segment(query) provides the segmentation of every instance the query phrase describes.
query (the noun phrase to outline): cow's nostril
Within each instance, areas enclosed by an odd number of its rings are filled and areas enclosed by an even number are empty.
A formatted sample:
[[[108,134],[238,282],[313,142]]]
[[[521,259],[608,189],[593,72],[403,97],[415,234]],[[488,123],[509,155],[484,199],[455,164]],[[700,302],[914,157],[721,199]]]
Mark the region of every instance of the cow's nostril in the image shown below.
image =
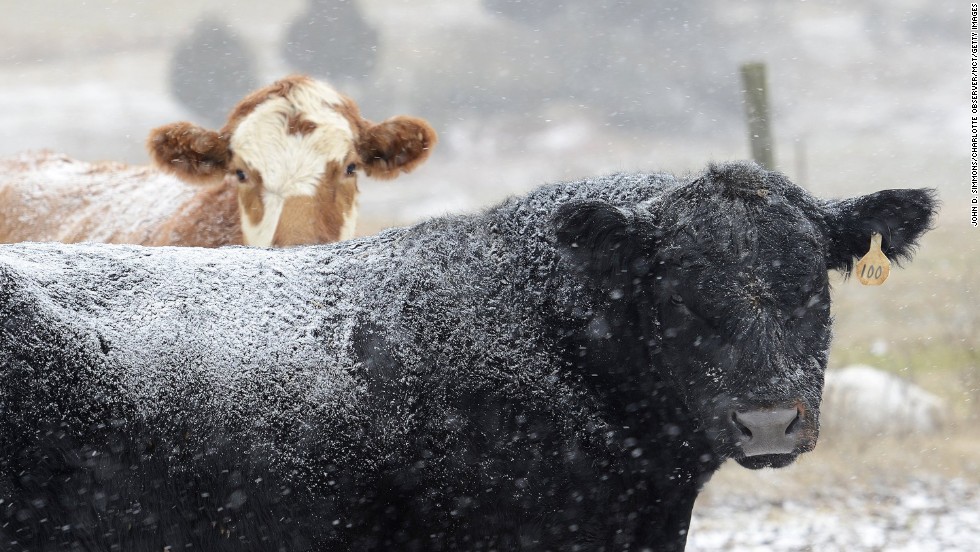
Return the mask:
[[[795,434],[802,424],[802,420],[798,411],[796,416],[793,420],[787,427],[785,431],[785,435],[791,435]]]
[[[750,438],[752,437],[752,432],[744,424],[740,423],[735,412],[732,412],[731,417],[732,421],[735,426],[740,432],[743,437]]]

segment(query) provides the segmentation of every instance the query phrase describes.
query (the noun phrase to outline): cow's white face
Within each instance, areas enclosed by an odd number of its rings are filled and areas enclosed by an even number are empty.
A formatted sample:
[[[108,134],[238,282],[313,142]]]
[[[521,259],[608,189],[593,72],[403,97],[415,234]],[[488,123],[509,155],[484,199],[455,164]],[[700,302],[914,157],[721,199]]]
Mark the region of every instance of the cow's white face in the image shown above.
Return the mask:
[[[270,96],[239,122],[230,137],[232,160],[227,178],[229,185],[238,186],[244,240],[249,245],[266,246],[341,240],[353,237],[357,188],[356,181],[357,153],[354,146],[354,129],[351,121],[337,110],[350,111],[346,100],[330,87],[313,80],[292,87],[285,96]],[[308,217],[311,203],[321,210],[332,210],[330,219],[339,223],[323,229],[334,235],[319,235],[314,224],[304,228],[293,223]]]
[[[284,246],[335,241],[352,237],[355,229],[358,169],[373,177],[391,178],[410,170],[425,160],[436,141],[435,133],[423,120],[400,116],[376,125],[361,118],[356,104],[326,84],[306,77],[290,77],[247,96],[233,111],[221,132],[209,131],[188,123],[175,123],[152,131],[149,146],[157,165],[188,180],[211,183],[223,177],[225,185],[237,187],[243,243],[255,246]]]

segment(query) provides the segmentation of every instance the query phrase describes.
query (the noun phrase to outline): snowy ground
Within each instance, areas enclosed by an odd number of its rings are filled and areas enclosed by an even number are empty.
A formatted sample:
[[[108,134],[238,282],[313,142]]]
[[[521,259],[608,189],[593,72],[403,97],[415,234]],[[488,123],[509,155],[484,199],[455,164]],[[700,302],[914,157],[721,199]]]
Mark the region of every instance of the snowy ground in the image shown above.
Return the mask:
[[[798,551],[806,550],[973,551],[980,550],[980,489],[976,483],[963,479],[946,479],[928,474],[910,479],[901,485],[851,486],[830,486],[807,494],[770,499],[753,496],[750,489],[729,490],[723,495],[711,492],[696,508],[689,537],[689,551],[721,550]]]
[[[938,437],[858,438],[838,433],[824,434],[817,449],[786,469],[750,471],[729,463],[710,481],[696,503],[689,540],[689,551],[737,550],[756,551],[973,551],[980,550],[980,446],[972,426],[965,424],[960,430],[950,429]]]

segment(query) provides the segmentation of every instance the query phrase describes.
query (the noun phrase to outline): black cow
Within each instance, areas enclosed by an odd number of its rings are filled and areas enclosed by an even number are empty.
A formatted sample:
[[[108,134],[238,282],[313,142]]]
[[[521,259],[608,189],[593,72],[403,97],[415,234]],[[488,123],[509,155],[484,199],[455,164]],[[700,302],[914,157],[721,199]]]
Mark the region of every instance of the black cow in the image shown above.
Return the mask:
[[[818,201],[782,176],[745,162],[712,166],[689,180],[662,174],[627,174],[548,186],[474,216],[448,217],[350,242],[289,250],[140,248],[129,246],[29,244],[0,246],[0,536],[5,550],[666,550],[683,549],[695,495],[728,457],[749,468],[785,466],[816,445],[821,390],[830,336],[828,269],[847,270],[879,231],[889,257],[907,256],[933,216],[937,198],[929,190],[891,190],[843,201]]]

